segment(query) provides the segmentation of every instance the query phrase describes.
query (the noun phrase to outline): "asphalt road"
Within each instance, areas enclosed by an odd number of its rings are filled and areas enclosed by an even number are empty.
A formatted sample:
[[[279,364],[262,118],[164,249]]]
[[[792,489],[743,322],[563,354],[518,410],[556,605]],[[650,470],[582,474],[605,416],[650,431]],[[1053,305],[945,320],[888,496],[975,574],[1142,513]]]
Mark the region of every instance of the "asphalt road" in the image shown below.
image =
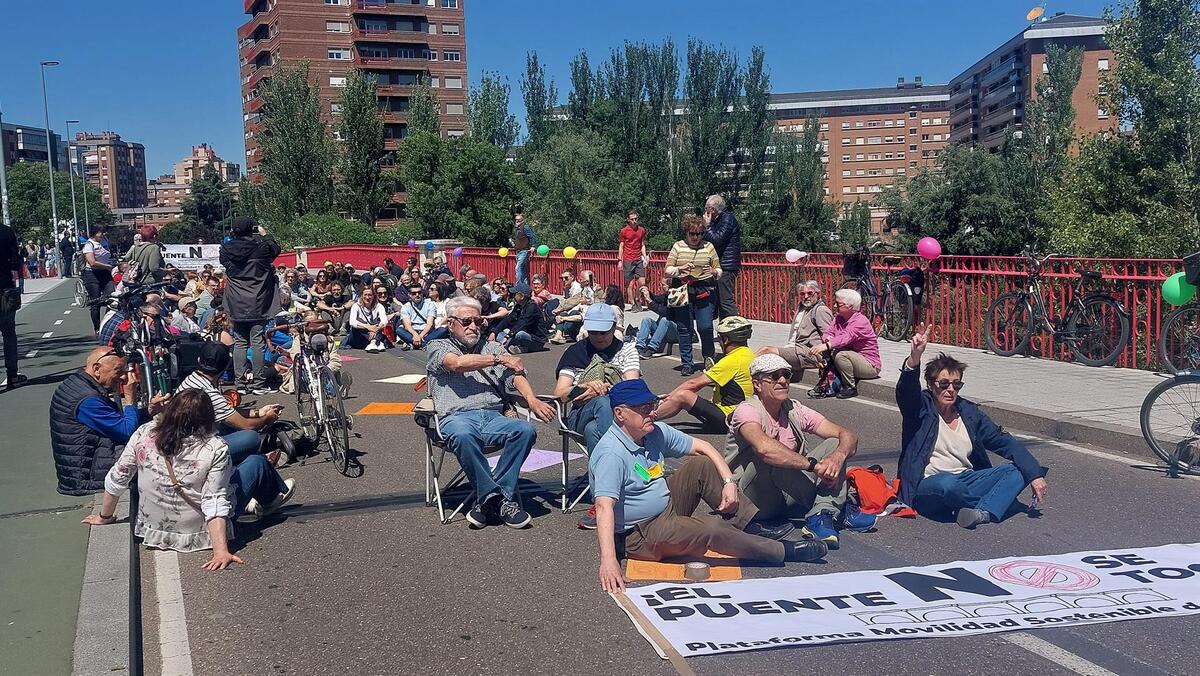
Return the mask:
[[[424,502],[423,448],[419,429],[408,415],[356,416],[354,445],[366,470],[360,478],[343,478],[325,461],[284,469],[299,482],[297,497],[277,518],[261,526],[238,526],[246,565],[215,574],[201,570],[204,553],[179,556],[194,673],[394,674],[457,673],[672,673],[598,584],[595,535],[575,528],[576,514],[561,514],[546,501],[555,497],[526,488],[526,506],[535,516],[532,529],[517,532],[499,526],[471,532],[462,520],[442,526]],[[1039,519],[1023,515],[973,531],[926,520],[884,519],[877,533],[844,535],[842,547],[821,564],[790,564],[785,568],[743,568],[746,577],[810,574],[1120,547],[1200,541],[1200,525],[1191,515],[1200,496],[1200,483],[1193,479],[1170,480],[1144,466],[1145,460],[1032,440],[1031,449],[1050,470],[1050,496]],[[879,674],[1104,673],[1168,674],[1194,672],[1195,618],[1168,618],[976,637],[875,642],[692,658],[687,663],[698,673],[791,673]],[[892,406],[870,402],[823,400],[813,407],[861,434],[857,465],[880,463],[894,473],[900,421]],[[356,379],[348,410],[357,411],[369,402],[416,402],[419,398],[410,385],[376,383],[371,380],[423,372],[423,354],[392,351],[346,364]],[[538,391],[550,390],[558,350],[525,357]],[[662,359],[645,364],[645,375],[654,389],[664,392],[680,380],[673,361]],[[147,582],[147,665],[154,664],[156,612],[151,574]],[[542,425],[537,447],[555,449],[558,437]],[[557,467],[528,477],[555,485]],[[287,404],[294,413],[294,401],[284,397],[263,398]]]
[[[82,364],[82,357],[92,347],[90,322],[86,311],[72,307],[73,284],[65,283],[27,303],[16,316],[22,372],[32,380],[26,386],[6,393],[0,388],[0,545],[0,653],[5,659],[0,671],[16,674],[62,674],[70,672],[88,532],[78,521],[88,512],[92,499],[58,495],[48,433],[48,405],[57,383]]]

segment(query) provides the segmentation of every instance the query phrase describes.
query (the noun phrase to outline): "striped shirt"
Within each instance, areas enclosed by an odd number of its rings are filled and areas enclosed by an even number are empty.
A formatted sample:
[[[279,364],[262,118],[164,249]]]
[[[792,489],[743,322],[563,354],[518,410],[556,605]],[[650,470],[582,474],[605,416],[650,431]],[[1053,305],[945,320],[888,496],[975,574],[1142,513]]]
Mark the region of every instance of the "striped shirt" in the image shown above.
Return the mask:
[[[206,376],[199,371],[194,371],[182,381],[177,390],[178,393],[189,389],[202,391],[207,394],[214,410],[215,418],[218,423],[223,421],[235,412],[232,406]]]
[[[665,266],[670,267],[677,267],[681,268],[679,276],[690,276],[700,280],[710,280],[714,278],[714,271],[720,269],[719,257],[715,248],[710,242],[706,242],[698,249],[694,249],[681,240],[674,243],[669,251]],[[690,274],[685,274],[683,268],[689,265],[695,266]]]

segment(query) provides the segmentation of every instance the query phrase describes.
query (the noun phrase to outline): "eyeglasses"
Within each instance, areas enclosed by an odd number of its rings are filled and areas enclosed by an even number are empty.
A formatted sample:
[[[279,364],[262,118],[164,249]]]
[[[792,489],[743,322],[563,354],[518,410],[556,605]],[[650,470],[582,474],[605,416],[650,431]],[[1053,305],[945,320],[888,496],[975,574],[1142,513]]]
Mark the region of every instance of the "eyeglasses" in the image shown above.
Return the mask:
[[[698,232],[688,232],[685,234],[689,237],[700,237],[704,234],[702,230]]]
[[[478,326],[483,327],[486,323],[486,319],[482,317],[470,317],[466,318],[452,317],[449,319],[455,320],[465,327],[472,326]]]
[[[782,379],[789,381],[789,383],[794,373],[789,369],[781,369],[776,371],[768,373],[762,373],[756,376],[757,379],[775,381]]]
[[[627,405],[624,407],[637,413],[643,417],[647,417],[659,407],[659,400],[654,400],[656,401],[636,406],[629,406]]]
[[[961,391],[965,383],[961,379],[952,381],[947,379],[940,379],[933,382],[938,389],[943,390],[953,387],[957,391]]]
[[[568,276],[562,276],[561,275],[560,280],[565,281],[569,281],[571,278]]]
[[[817,292],[811,291],[802,291],[798,293],[802,297],[808,297],[818,295]]]

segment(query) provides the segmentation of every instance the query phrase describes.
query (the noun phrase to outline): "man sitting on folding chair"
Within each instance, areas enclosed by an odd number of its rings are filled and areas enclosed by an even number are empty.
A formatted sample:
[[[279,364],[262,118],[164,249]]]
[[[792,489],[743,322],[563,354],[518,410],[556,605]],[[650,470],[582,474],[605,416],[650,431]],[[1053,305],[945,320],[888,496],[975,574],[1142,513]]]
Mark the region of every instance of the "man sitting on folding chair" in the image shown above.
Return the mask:
[[[445,301],[450,337],[431,341],[427,347],[427,370],[430,394],[436,412],[441,418],[440,428],[448,448],[457,458],[475,494],[475,502],[465,517],[472,528],[482,528],[490,523],[501,522],[513,528],[524,528],[532,519],[517,501],[517,485],[521,466],[533,447],[536,433],[530,422],[504,416],[506,383],[509,378],[529,410],[541,420],[548,421],[556,417],[555,409],[537,398],[526,377],[522,361],[506,352],[498,343],[481,339],[486,330],[479,303],[467,295]],[[501,447],[501,456],[494,471],[489,468],[484,448]]]

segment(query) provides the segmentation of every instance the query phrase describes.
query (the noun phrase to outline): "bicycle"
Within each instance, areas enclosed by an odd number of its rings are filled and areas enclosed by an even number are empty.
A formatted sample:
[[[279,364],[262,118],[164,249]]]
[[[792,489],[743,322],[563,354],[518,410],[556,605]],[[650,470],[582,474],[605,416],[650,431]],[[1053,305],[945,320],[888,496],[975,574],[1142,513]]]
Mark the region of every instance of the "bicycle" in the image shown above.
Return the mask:
[[[1184,372],[1166,380],[1152,388],[1143,401],[1140,411],[1140,425],[1143,437],[1152,450],[1167,466],[1168,477],[1180,474],[1200,474],[1200,374]]]
[[[1048,333],[1070,346],[1075,359],[1088,366],[1108,366],[1115,361],[1128,342],[1131,328],[1131,317],[1120,302],[1106,294],[1098,292],[1085,293],[1084,284],[1099,284],[1103,279],[1102,272],[1080,269],[1074,283],[1066,311],[1061,320],[1050,315],[1046,306],[1042,284],[1042,273],[1045,262],[1060,255],[1050,254],[1040,258],[1028,249],[1021,253],[1026,262],[1026,286],[1020,290],[1002,294],[991,303],[985,315],[985,338],[988,348],[999,356],[1011,356],[1027,349],[1035,331]]]
[[[904,268],[897,271],[892,268],[903,261],[899,256],[884,256],[881,260],[887,267],[880,286],[876,287],[872,276],[871,249],[883,243],[876,241],[869,246],[859,245],[851,252],[844,255],[843,266],[844,279],[838,289],[855,289],[862,297],[861,311],[870,320],[878,335],[888,340],[906,341],[917,322],[918,297],[923,280],[923,272],[918,269]]]
[[[164,287],[166,283],[143,285],[132,285],[119,295],[102,297],[88,303],[88,307],[115,301],[117,311],[123,315],[128,327],[119,331],[113,338],[113,350],[127,359],[131,373],[142,386],[138,388],[138,407],[148,409],[150,400],[156,395],[172,393],[179,384],[179,361],[174,349],[175,343],[161,316],[156,316],[148,323],[142,309],[145,304],[146,296]]]
[[[88,307],[89,297],[86,286],[81,277],[81,273],[86,263],[86,259],[84,255],[80,253],[75,253],[72,259],[73,269],[79,277],[76,280],[74,291],[74,305],[81,308]]]
[[[305,323],[300,315],[290,315],[285,325],[299,327],[293,334],[299,348],[291,364],[297,401],[298,424],[304,438],[319,445],[322,441],[327,444],[332,461],[339,473],[349,476],[351,462],[349,436],[353,423],[352,418],[345,413],[342,388],[328,362],[330,343],[328,336],[323,333],[328,324],[323,321]]]
[[[1170,312],[1163,322],[1157,345],[1157,349],[1164,370],[1173,375],[1183,372],[1200,369],[1200,301],[1193,301]],[[1183,264],[1186,281],[1190,284],[1200,283],[1200,252],[1184,257]]]

